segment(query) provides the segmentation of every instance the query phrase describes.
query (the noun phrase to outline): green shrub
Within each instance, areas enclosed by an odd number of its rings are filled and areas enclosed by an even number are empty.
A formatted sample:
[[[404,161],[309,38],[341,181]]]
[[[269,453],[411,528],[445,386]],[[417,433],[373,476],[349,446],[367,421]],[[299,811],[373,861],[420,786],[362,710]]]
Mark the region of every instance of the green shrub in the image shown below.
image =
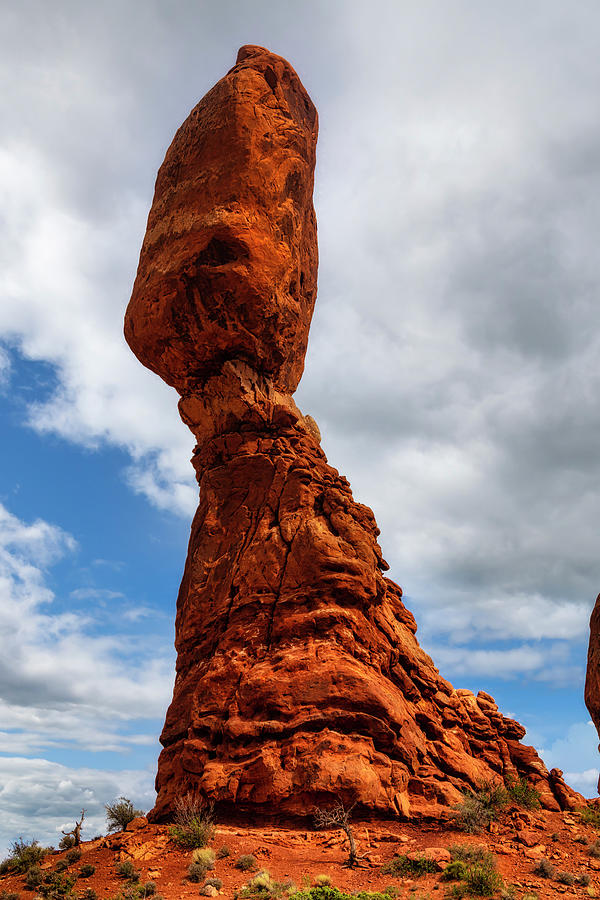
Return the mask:
[[[493,867],[495,863],[493,854],[482,846],[473,846],[458,844],[449,846],[449,851],[453,861],[461,861],[468,864],[480,864]]]
[[[580,821],[585,824],[590,825],[596,828],[600,828],[600,808],[589,806],[580,811]]]
[[[556,881],[562,884],[568,885],[572,885],[576,883],[576,879],[573,874],[565,871],[559,871],[556,876]]]
[[[436,862],[424,856],[415,859],[411,859],[406,855],[396,855],[390,862],[383,866],[381,870],[383,874],[390,874],[398,876],[409,876],[419,877],[427,873],[436,872],[438,868]]]
[[[215,852],[210,848],[204,847],[195,849],[192,855],[192,861],[193,863],[204,867],[205,871],[213,869],[215,861]]]
[[[488,780],[480,783],[475,794],[481,803],[496,814],[509,803],[509,793],[506,787],[501,783]]]
[[[116,871],[118,876],[125,879],[136,882],[140,879],[140,872],[136,870],[134,864],[129,859],[120,863],[116,867]]]
[[[471,847],[463,845],[453,845],[450,849],[452,860],[444,870],[442,880],[458,880],[461,884],[454,885],[450,892],[453,897],[459,898],[469,894],[481,896],[489,896],[497,892],[502,886],[502,880],[500,875],[496,870],[495,858],[492,853],[482,847]]]
[[[540,797],[539,793],[535,787],[529,783],[525,777],[520,777],[515,780],[506,778],[506,788],[508,796],[516,805],[526,809],[536,809],[540,807]]]
[[[176,799],[175,823],[169,830],[170,838],[180,845],[189,849],[205,847],[214,837],[215,831],[212,806],[207,806],[198,798],[188,793],[185,797]]]
[[[502,885],[502,879],[499,873],[495,869],[479,864],[467,866],[467,874],[464,880],[469,893],[479,896],[490,896],[497,892]]]
[[[211,877],[206,879],[203,886],[208,887],[213,887],[217,890],[221,890],[223,883],[221,879],[217,877]]]
[[[68,865],[72,865],[77,862],[81,859],[81,850],[78,848],[73,848],[67,852],[65,858],[68,864]]]
[[[226,845],[222,845],[217,851],[216,854],[216,858],[219,859],[225,858],[230,856],[231,854],[230,848]]]
[[[188,872],[187,876],[190,881],[197,882],[202,881],[207,871],[214,869],[215,853],[209,848],[198,848],[193,852],[192,863],[188,868]]]
[[[315,886],[303,888],[302,890],[292,890],[289,894],[289,900],[389,900],[394,895],[387,891],[384,893],[379,892],[359,891],[355,893],[347,893],[333,886]]]
[[[547,879],[553,878],[555,873],[555,868],[553,864],[546,858],[541,858],[534,868],[534,874]]]
[[[515,900],[515,885],[505,885],[501,890],[499,896],[501,900]]]
[[[462,801],[454,807],[452,814],[458,828],[468,833],[478,833],[492,821],[506,805],[509,799],[509,793],[503,785],[486,780],[479,785],[477,791],[472,791],[463,795]]]
[[[128,882],[112,900],[144,900],[148,896],[145,890],[145,886],[139,883]],[[163,900],[160,894],[153,895],[153,900]]]
[[[154,882],[150,881],[144,884],[137,882],[130,882],[122,889],[114,900],[144,900],[151,897],[155,900],[162,900],[162,897],[156,893],[156,886]]]
[[[89,864],[85,864],[80,867],[79,874],[79,878],[87,878],[92,876],[95,872],[95,866]]]
[[[26,872],[30,867],[39,863],[49,852],[49,848],[45,848],[40,845],[37,840],[25,841],[21,836],[10,845],[10,854],[0,865],[0,874],[5,874],[10,871],[15,871],[22,874]]]
[[[251,871],[257,867],[257,861],[255,857],[251,854],[241,854],[235,864],[235,867],[243,871]]]
[[[50,872],[44,875],[43,881],[38,887],[38,895],[46,900],[61,900],[61,898],[70,897],[72,894],[72,890],[76,880],[76,875],[64,875],[54,872]]]
[[[25,885],[28,890],[35,890],[42,883],[43,877],[42,871],[39,865],[36,864],[30,867],[27,871],[25,879]]]
[[[75,838],[73,834],[65,834],[60,838],[58,845],[59,850],[67,850],[75,846]]]
[[[253,877],[249,883],[242,887],[238,896],[244,900],[249,900],[249,898],[256,898],[256,900],[268,900],[273,897],[279,896],[283,891],[279,890],[279,884],[273,881],[268,871],[264,870],[259,872]]]
[[[11,892],[4,890],[0,891],[0,900],[20,900],[20,894],[16,892]]]
[[[507,790],[502,784],[490,781],[483,781],[476,790],[465,793],[461,802],[454,807],[452,814],[458,828],[468,833],[479,833],[496,817],[509,801],[509,794]]]
[[[273,880],[268,871],[264,870],[259,872],[239,891],[238,895],[241,900],[276,900],[284,894],[294,888],[291,882],[284,883]]]
[[[187,879],[192,882],[197,883],[201,882],[206,874],[207,870],[202,864],[191,863],[188,867],[187,874]]]
[[[315,885],[320,886],[331,886],[331,879],[329,875],[325,874],[319,874],[314,877],[314,881]]]
[[[69,865],[67,860],[63,858],[63,859],[58,860],[55,867],[55,871],[57,872],[61,872],[65,871],[68,867],[68,865]]]
[[[589,845],[587,849],[589,855],[595,858],[600,858],[600,841],[596,841]]]
[[[446,898],[449,900],[463,900],[467,893],[466,885],[462,882],[451,885],[446,894]]]
[[[461,881],[466,877],[467,867],[463,861],[459,860],[453,860],[445,866],[440,877],[444,881]]]
[[[143,811],[134,808],[133,804],[128,798],[121,796],[111,804],[105,804],[107,826],[109,832],[124,830],[133,819],[144,815]]]
[[[586,887],[590,885],[591,877],[586,873],[576,876],[576,883],[582,886]]]
[[[480,833],[489,823],[494,818],[494,814],[474,795],[466,795],[461,802],[454,807],[451,814],[458,829],[470,834]]]
[[[95,890],[89,887],[85,887],[87,888],[79,896],[81,900],[98,900],[98,896]]]
[[[379,892],[361,891],[354,893],[350,896],[355,900],[389,900],[397,895],[390,893],[387,888],[384,893]],[[414,894],[415,900],[419,900],[416,894]],[[429,894],[424,896],[429,897]]]

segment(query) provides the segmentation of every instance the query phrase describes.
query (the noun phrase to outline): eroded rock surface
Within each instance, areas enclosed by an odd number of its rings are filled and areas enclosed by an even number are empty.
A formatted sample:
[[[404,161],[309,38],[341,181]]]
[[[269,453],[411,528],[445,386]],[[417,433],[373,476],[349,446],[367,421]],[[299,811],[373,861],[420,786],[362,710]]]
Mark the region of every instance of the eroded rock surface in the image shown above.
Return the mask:
[[[585,703],[599,735],[600,735],[600,594],[596,600],[590,619],[590,632],[585,689]],[[600,778],[598,783],[600,792]]]
[[[381,815],[436,814],[460,799],[460,792],[486,779],[526,776],[538,789],[546,809],[569,807],[584,802],[564,782],[558,769],[549,774],[534,750],[519,743],[526,730],[500,714],[491,696],[453,689],[417,643],[415,619],[402,603],[402,590],[382,574],[388,569],[377,542],[378,529],[371,509],[354,501],[348,481],[326,462],[314,420],[304,417],[291,398],[302,373],[317,280],[316,224],[312,201],[317,123],[316,109],[289,63],[259,47],[242,47],[235,67],[204,97],[178,131],[160,170],[124,332],[138,358],[180,392],[180,415],[198,439],[193,460],[200,488],[200,502],[193,523],[176,618],[177,675],[161,741],[154,819],[169,815],[176,797],[194,789],[224,807],[303,816],[339,795]]]

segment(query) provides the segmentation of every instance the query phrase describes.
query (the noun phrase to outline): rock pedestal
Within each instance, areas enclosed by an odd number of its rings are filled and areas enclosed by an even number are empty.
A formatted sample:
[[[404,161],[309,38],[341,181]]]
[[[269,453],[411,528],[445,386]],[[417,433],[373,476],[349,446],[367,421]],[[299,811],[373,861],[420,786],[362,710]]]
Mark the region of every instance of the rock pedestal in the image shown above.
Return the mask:
[[[482,781],[524,776],[536,786],[546,809],[568,808],[583,802],[564,782],[558,769],[549,773],[533,749],[521,744],[523,726],[502,716],[490,695],[453,689],[416,642],[414,618],[402,603],[402,590],[382,573],[388,570],[377,542],[378,531],[372,510],[354,501],[348,482],[326,461],[315,422],[302,414],[291,398],[302,373],[317,283],[316,224],[312,201],[317,125],[315,108],[290,64],[260,47],[242,47],[236,65],[200,102],[177,133],[160,170],[125,327],[126,338],[139,359],[180,392],[180,414],[197,439],[193,461],[201,491],[178,601],[176,626],[177,678],[161,741],[154,820],[169,816],[176,798],[194,790],[225,809],[303,816],[339,797],[377,815],[438,814]]]

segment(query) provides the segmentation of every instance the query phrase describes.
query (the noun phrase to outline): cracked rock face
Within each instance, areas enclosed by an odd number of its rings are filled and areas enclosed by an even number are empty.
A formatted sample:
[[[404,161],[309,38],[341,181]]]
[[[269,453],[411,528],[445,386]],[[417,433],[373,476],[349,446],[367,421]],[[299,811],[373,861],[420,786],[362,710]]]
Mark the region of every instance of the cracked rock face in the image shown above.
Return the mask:
[[[312,200],[317,124],[315,108],[290,64],[260,47],[242,47],[235,66],[200,102],[177,133],[160,170],[125,328],[127,340],[139,359],[180,392],[180,415],[197,437],[193,461],[201,491],[178,601],[176,626],[177,678],[161,741],[154,820],[169,816],[177,797],[194,790],[226,809],[269,815],[304,815],[340,796],[377,815],[440,814],[481,780],[525,776],[536,785],[546,809],[569,808],[584,801],[566,786],[558,769],[549,773],[533,749],[520,743],[525,729],[501,715],[491,696],[452,688],[417,643],[414,616],[403,606],[401,589],[383,574],[388,569],[377,542],[378,529],[371,509],[354,501],[348,481],[326,462],[315,421],[301,413],[291,398],[302,373],[317,280],[316,226]]]

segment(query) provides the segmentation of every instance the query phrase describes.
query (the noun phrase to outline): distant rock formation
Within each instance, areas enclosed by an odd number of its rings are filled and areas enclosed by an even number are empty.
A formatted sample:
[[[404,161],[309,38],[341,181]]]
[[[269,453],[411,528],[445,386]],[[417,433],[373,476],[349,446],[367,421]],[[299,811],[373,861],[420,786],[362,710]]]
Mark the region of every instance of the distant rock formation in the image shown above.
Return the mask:
[[[178,131],[160,169],[125,327],[126,340],[139,359],[180,392],[179,412],[198,440],[193,459],[200,488],[200,502],[193,523],[176,619],[177,678],[161,741],[154,820],[168,816],[177,797],[193,789],[225,809],[252,810],[259,814],[304,815],[338,797],[357,801],[363,810],[382,815],[437,814],[485,779],[524,776],[537,786],[545,809],[567,808],[583,802],[564,782],[558,769],[549,773],[533,748],[520,744],[525,728],[500,714],[491,696],[452,688],[417,644],[415,619],[402,603],[402,590],[382,573],[388,568],[377,542],[378,529],[371,509],[354,501],[348,481],[326,462],[315,421],[301,413],[292,398],[302,373],[317,284],[317,238],[312,196],[318,114],[295,72],[285,60],[259,47],[245,46],[231,71],[202,99]]]
[[[598,595],[590,619],[590,632],[585,689],[585,703],[599,735],[600,735],[600,595]],[[597,785],[600,793],[600,778]]]

